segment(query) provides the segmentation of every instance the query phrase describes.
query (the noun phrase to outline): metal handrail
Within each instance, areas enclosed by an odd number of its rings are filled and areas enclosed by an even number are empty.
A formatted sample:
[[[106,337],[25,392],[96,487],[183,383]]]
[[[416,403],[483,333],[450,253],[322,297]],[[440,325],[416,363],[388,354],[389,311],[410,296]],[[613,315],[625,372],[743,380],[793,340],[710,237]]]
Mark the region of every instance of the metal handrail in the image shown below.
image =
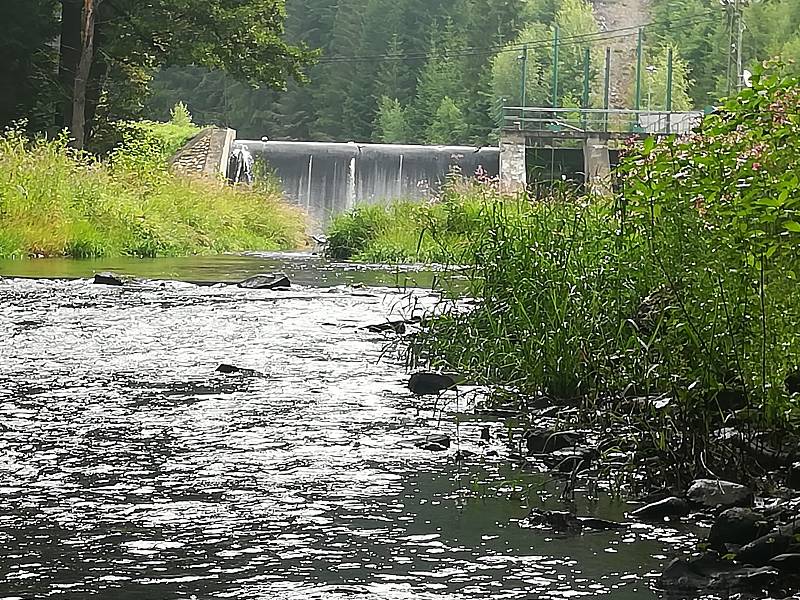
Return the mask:
[[[545,132],[559,131],[563,128],[576,132],[588,134],[594,132],[617,133],[664,134],[688,132],[698,124],[704,113],[700,111],[691,111],[675,112],[654,110],[615,109],[564,107],[555,108],[535,107],[503,107],[503,121],[506,126],[511,125],[515,129],[526,131]]]

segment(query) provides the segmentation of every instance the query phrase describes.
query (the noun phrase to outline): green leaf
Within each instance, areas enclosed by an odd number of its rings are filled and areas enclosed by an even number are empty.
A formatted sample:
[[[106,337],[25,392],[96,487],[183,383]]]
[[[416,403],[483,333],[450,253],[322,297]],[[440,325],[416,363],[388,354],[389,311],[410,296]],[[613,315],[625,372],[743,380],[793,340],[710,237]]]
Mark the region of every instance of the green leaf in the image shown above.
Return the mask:
[[[783,227],[787,230],[796,233],[800,233],[800,223],[792,220],[788,220],[783,223]]]

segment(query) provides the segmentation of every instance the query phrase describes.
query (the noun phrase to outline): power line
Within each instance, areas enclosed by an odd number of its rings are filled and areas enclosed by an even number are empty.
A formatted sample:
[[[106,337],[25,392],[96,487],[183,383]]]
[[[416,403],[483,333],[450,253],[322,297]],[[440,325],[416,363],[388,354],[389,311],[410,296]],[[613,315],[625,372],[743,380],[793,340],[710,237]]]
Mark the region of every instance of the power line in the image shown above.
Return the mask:
[[[559,45],[572,45],[580,43],[603,41],[625,37],[641,28],[659,25],[673,26],[703,19],[712,15],[714,11],[710,9],[702,13],[668,21],[653,21],[639,25],[598,32],[561,37]],[[388,53],[376,55],[348,56],[343,55],[318,58],[317,64],[370,62],[414,61],[426,59],[440,54],[431,51],[415,53]],[[470,47],[455,51],[442,53],[448,57],[458,57],[487,55],[520,51],[526,48],[549,47],[552,43],[552,39],[548,38],[509,46],[508,44],[483,47]]]

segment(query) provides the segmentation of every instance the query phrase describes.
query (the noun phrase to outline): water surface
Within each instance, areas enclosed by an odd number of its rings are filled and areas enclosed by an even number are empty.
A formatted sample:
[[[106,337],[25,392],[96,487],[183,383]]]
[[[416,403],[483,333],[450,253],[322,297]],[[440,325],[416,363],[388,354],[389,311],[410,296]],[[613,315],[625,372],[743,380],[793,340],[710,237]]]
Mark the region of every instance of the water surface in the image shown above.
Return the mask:
[[[357,280],[369,270],[325,271],[295,257],[230,257],[195,263],[179,276],[218,279],[223,265],[232,265],[231,279],[273,267],[277,261],[305,284],[281,293],[175,284],[127,289],[91,285],[86,281],[0,280],[0,563],[0,598],[200,599],[345,598],[421,599],[606,597],[615,599],[653,598],[652,583],[664,562],[693,543],[689,533],[668,527],[633,526],[621,531],[562,536],[520,527],[529,503],[558,508],[558,483],[541,474],[523,474],[512,467],[503,450],[504,423],[470,417],[466,406],[452,404],[441,420],[407,392],[405,370],[388,339],[360,327],[435,305],[437,297],[423,289],[400,291],[393,287],[355,288],[330,284]],[[477,456],[456,463],[456,447],[439,454],[418,449],[411,442],[432,432],[448,432]],[[595,501],[579,498],[580,511],[623,520],[626,507],[602,496]],[[175,263],[154,261],[138,271],[119,261],[104,266],[151,277],[176,273]],[[222,361],[253,370],[254,374],[225,376],[214,372]],[[478,444],[482,426],[490,426],[498,456]],[[90,274],[86,265],[61,265],[59,274]]]

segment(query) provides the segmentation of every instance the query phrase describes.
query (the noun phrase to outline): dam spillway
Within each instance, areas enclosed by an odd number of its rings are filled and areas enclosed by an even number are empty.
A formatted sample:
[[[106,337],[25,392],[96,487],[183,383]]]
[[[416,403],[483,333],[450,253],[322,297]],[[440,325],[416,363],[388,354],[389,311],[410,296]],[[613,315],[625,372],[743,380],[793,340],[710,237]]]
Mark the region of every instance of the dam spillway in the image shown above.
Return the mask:
[[[427,198],[438,192],[450,173],[455,172],[468,177],[480,171],[489,177],[497,177],[499,170],[499,149],[491,147],[447,146],[265,141],[236,140],[234,147],[245,148],[254,156],[257,174],[264,169],[273,173],[279,178],[285,195],[293,202],[307,211],[315,227],[322,228],[336,215],[358,205],[390,202],[394,200]]]

